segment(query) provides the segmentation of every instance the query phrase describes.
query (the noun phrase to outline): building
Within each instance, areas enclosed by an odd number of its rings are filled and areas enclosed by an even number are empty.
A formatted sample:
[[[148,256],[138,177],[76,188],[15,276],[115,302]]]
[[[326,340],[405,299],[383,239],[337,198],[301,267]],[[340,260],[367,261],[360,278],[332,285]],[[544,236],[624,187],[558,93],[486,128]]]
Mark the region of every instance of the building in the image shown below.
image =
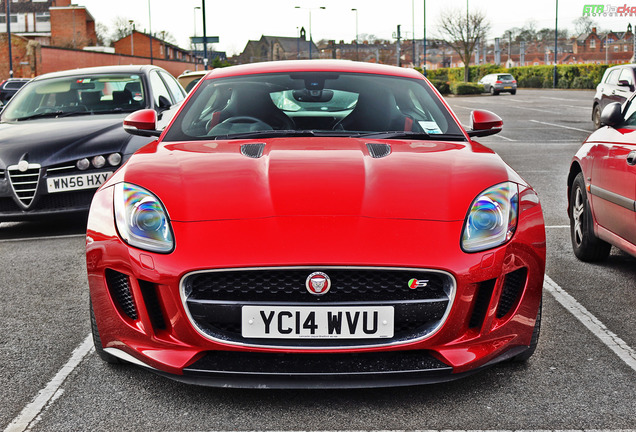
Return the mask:
[[[95,30],[95,20],[85,7],[71,4],[71,0],[10,0],[11,15],[10,20],[12,36],[19,36],[29,40],[33,40],[43,45],[48,45],[79,49],[96,44],[97,38]],[[7,33],[7,19],[6,15],[7,5],[6,0],[0,0],[0,33]]]
[[[313,41],[307,41],[304,29],[301,29],[300,36],[298,37],[262,36],[259,41],[249,40],[243,51],[235,61],[240,64],[280,60],[304,59],[313,58],[320,58],[320,53]]]
[[[191,51],[182,48],[158,38],[136,30],[132,30],[131,34],[113,42],[115,53],[126,55],[167,60],[194,62],[197,61]]]

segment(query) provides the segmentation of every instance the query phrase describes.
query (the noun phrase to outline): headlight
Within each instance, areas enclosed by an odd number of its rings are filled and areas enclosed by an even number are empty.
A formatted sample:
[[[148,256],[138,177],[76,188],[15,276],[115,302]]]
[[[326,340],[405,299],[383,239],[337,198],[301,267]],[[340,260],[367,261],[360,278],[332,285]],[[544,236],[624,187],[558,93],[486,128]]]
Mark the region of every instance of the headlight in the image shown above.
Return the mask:
[[[160,200],[150,192],[138,186],[127,183],[117,183],[114,188],[114,207],[116,224],[120,235],[127,244],[142,249],[155,252],[170,252],[174,246],[174,241],[168,216]]]
[[[512,238],[517,225],[519,192],[517,183],[505,182],[492,187],[481,193],[473,202],[465,221],[461,243],[462,249],[467,252],[474,252],[486,250],[503,244]]]

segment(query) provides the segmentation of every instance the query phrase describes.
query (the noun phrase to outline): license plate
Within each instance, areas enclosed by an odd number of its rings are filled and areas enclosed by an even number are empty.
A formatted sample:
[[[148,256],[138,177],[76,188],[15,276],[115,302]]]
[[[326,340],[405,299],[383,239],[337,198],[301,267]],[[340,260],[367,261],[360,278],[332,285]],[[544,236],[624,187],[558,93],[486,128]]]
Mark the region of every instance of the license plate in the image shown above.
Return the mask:
[[[98,188],[102,184],[112,175],[112,172],[101,172],[99,173],[89,173],[74,175],[48,178],[47,181],[48,192],[51,193]]]
[[[363,307],[304,307],[242,306],[242,336],[246,338],[265,338],[288,339],[321,338],[360,339],[379,338],[392,338],[394,331],[394,310],[392,306]]]
[[[512,87],[510,86],[505,86],[504,89],[512,89]]]

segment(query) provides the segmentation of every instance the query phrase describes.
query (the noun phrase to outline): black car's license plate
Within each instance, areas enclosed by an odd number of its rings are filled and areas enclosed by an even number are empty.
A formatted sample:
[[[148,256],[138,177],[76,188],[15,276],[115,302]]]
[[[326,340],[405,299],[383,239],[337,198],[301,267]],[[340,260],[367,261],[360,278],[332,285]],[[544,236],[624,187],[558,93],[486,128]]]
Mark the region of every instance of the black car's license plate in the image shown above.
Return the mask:
[[[48,192],[51,193],[98,188],[102,184],[112,175],[112,172],[101,172],[99,173],[89,173],[66,176],[47,178],[47,184]]]

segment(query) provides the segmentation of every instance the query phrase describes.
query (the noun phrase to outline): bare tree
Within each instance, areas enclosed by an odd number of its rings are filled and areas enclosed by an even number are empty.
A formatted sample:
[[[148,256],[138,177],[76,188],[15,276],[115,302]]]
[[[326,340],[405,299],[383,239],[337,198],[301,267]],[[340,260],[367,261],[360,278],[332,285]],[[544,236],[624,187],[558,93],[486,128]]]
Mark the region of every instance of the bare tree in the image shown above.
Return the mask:
[[[572,21],[575,27],[576,35],[587,34],[591,33],[591,32],[594,27],[598,27],[596,21],[592,20],[592,18],[588,16],[581,16]]]
[[[485,40],[490,28],[490,23],[486,21],[486,16],[480,10],[469,14],[459,9],[448,9],[440,14],[439,27],[441,36],[452,49],[456,51],[464,65],[464,81],[469,82],[469,65],[472,53],[474,50],[478,40]]]
[[[140,27],[134,20],[129,20],[123,17],[119,16],[112,21],[112,32],[111,37],[113,41],[117,41],[125,37],[129,36],[132,32],[133,28]]]

